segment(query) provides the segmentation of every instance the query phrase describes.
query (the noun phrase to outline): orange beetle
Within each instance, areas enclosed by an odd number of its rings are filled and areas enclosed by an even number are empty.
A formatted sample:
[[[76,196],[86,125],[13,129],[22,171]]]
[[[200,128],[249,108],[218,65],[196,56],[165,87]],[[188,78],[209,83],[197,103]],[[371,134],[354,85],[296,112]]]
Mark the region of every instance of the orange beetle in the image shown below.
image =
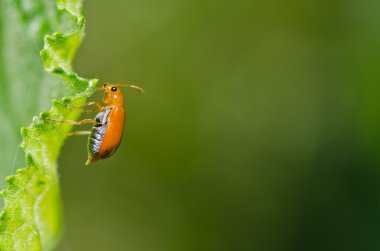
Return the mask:
[[[123,102],[123,95],[119,87],[128,87],[136,89],[143,93],[145,91],[141,88],[135,85],[119,84],[104,84],[103,87],[97,88],[96,90],[104,91],[103,99],[102,100],[106,107],[102,107],[100,103],[96,102],[91,102],[78,106],[69,106],[72,108],[76,108],[80,109],[85,106],[96,105],[98,109],[85,111],[88,112],[92,112],[97,111],[98,113],[94,120],[90,119],[86,119],[76,122],[78,121],[57,120],[53,118],[45,118],[48,120],[53,122],[78,125],[89,124],[93,124],[91,131],[79,131],[73,132],[69,135],[89,135],[88,142],[88,159],[85,165],[88,165],[100,159],[104,159],[109,157],[116,151],[120,144],[122,138],[124,127],[124,120],[125,114]]]

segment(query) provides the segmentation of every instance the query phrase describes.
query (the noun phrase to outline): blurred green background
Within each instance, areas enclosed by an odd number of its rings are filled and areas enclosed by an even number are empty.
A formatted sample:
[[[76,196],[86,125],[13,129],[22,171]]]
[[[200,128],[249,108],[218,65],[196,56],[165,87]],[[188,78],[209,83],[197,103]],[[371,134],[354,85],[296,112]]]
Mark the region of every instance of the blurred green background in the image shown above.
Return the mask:
[[[59,160],[64,206],[65,230],[60,250],[130,250],[139,251],[254,250],[263,251],[380,250],[380,113],[380,20],[378,0],[353,1],[333,0],[306,1],[286,0],[217,1],[209,0],[155,0],[104,1],[87,0],[85,4],[87,23],[87,35],[76,58],[75,67],[80,76],[99,78],[103,82],[127,82],[139,84],[147,90],[144,96],[133,90],[126,90],[127,122],[122,145],[113,157],[85,168],[87,138],[69,138]]]

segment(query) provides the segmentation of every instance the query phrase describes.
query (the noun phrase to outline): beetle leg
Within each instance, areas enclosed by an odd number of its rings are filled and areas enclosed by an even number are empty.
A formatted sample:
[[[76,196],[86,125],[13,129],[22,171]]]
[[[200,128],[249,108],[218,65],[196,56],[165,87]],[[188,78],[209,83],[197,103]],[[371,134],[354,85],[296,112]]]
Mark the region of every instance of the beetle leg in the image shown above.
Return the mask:
[[[76,131],[72,132],[68,135],[71,136],[79,136],[90,135],[91,133],[91,131]]]
[[[78,109],[82,109],[84,107],[94,105],[98,108],[97,109],[89,110],[85,111],[88,113],[93,112],[98,112],[103,110],[103,108],[99,102],[89,102],[84,104],[83,104],[79,106],[68,105],[69,108]]]
[[[99,109],[95,109],[89,110],[84,110],[85,113],[99,112],[103,110],[103,108]]]
[[[79,121],[62,120],[58,120],[53,118],[46,118],[46,120],[57,123],[66,124],[78,125],[89,124],[95,125],[98,123],[95,120],[91,119],[86,119]]]

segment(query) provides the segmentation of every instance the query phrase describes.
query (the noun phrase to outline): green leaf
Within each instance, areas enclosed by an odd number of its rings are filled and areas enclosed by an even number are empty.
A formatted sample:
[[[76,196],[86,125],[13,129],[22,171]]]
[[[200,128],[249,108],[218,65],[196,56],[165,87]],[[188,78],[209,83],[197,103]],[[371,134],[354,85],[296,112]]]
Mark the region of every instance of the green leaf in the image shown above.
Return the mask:
[[[6,177],[6,188],[0,193],[4,199],[4,207],[0,217],[0,250],[33,250],[52,250],[59,240],[62,224],[60,195],[56,161],[62,145],[72,126],[49,123],[42,118],[47,117],[74,120],[79,117],[80,111],[66,108],[68,103],[78,105],[85,102],[87,97],[91,96],[98,81],[80,78],[72,69],[72,60],[83,36],[84,28],[84,19],[81,13],[81,0],[0,0],[0,116],[1,120],[0,127],[0,178],[12,173],[17,147],[22,140],[21,148],[25,151],[26,167],[17,170],[17,174]],[[33,116],[42,113],[39,117],[35,116],[31,125],[25,128],[19,129],[24,125],[29,124]]]

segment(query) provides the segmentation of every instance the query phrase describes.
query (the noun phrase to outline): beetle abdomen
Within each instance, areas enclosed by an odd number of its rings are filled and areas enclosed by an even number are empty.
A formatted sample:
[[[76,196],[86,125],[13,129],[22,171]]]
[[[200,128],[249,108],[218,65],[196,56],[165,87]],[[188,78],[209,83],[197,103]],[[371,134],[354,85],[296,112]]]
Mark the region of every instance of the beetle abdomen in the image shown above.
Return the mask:
[[[104,137],[106,131],[108,126],[108,119],[110,112],[113,109],[105,109],[105,110],[98,113],[94,120],[97,124],[94,125],[91,131],[91,133],[88,142],[88,159],[87,164],[89,164],[99,159],[100,158],[99,154],[100,150]]]
[[[120,144],[123,135],[124,125],[124,116],[125,118],[124,109],[122,106],[114,106],[108,116],[107,128],[103,138],[99,153],[99,158],[104,159],[110,157],[118,148]]]

